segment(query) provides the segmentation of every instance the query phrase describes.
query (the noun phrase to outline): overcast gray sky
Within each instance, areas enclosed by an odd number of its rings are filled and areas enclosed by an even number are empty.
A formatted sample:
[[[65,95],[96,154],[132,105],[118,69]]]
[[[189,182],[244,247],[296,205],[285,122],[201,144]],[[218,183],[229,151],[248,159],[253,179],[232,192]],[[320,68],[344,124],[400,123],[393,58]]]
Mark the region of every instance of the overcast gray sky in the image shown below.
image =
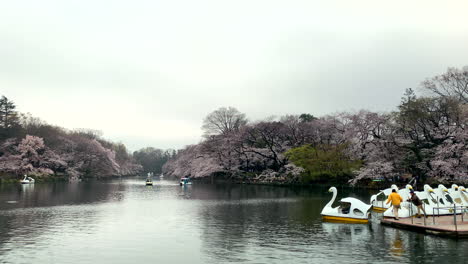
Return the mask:
[[[273,115],[309,113],[319,116],[336,112],[364,109],[375,111],[390,111],[395,109],[407,87],[415,88],[426,78],[442,73],[449,67],[461,67],[468,64],[468,1],[377,1],[342,0],[301,1],[247,0],[225,1],[221,0],[121,1],[58,0],[0,1],[0,92],[15,102],[20,112],[28,112],[52,124],[68,128],[88,128],[102,130],[106,139],[124,142],[132,151],[146,146],[165,148],[180,148],[187,144],[198,143],[200,139],[202,120],[210,112],[222,106],[234,106],[254,121]]]

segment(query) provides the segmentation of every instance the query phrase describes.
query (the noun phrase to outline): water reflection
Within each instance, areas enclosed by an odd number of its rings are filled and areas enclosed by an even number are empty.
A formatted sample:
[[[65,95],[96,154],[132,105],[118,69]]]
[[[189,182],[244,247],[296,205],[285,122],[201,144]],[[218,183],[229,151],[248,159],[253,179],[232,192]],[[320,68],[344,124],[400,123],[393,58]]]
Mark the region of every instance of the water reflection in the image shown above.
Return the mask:
[[[359,263],[372,263],[378,261],[382,263],[394,263],[395,261],[405,263],[429,262],[427,256],[437,252],[441,254],[440,247],[424,246],[425,250],[408,250],[411,246],[416,248],[428,242],[439,241],[444,245],[451,244],[451,240],[435,237],[428,238],[424,235],[381,226],[379,222],[380,214],[374,214],[370,224],[351,224],[329,223],[322,222],[320,216],[321,207],[329,200],[328,194],[319,190],[286,190],[255,186],[252,190],[242,190],[242,186],[226,190],[217,195],[218,202],[205,206],[200,213],[204,222],[202,238],[204,253],[213,264],[222,261],[252,263],[284,263],[291,259],[296,263],[310,263],[315,261],[322,263],[350,262]],[[205,193],[200,195],[201,190],[197,190],[194,197],[214,195]],[[460,245],[464,247],[468,246],[463,240],[456,248]],[[452,253],[441,253],[450,259]],[[246,199],[253,192],[258,194]],[[363,197],[358,192],[355,197]]]
[[[396,256],[398,257],[403,256],[404,251],[402,238],[401,238],[399,230],[395,230],[395,236],[393,239],[390,249],[390,253],[392,256]]]
[[[313,263],[428,263],[464,260],[468,241],[439,238],[382,226],[378,223],[380,214],[374,214],[369,224],[351,224],[321,222],[320,211],[329,200],[328,186],[323,188],[293,188],[245,185],[205,185],[179,186],[177,182],[159,181],[152,187],[144,185],[144,179],[130,179],[119,181],[71,184],[41,184],[22,186],[0,187],[0,263],[18,263],[25,259],[30,263],[151,263]],[[355,190],[343,189],[339,191],[342,197],[351,196],[367,201],[371,194]]]
[[[103,182],[86,182],[84,183],[65,183],[43,184],[27,184],[12,186],[0,186],[0,210],[5,210],[17,208],[34,207],[44,207],[68,204],[80,204],[106,202],[110,199],[114,199],[114,192],[125,191],[125,184],[110,184]]]
[[[51,238],[56,234],[67,232],[71,234],[83,232],[93,232],[97,220],[101,212],[98,207],[92,207],[80,206],[92,203],[100,203],[122,199],[122,197],[116,197],[115,193],[121,193],[124,189],[125,185],[78,183],[58,183],[54,184],[26,184],[14,186],[2,186],[0,194],[0,257],[8,252],[14,252],[15,257],[24,255],[29,248],[39,249],[46,247],[46,243],[51,243]]]

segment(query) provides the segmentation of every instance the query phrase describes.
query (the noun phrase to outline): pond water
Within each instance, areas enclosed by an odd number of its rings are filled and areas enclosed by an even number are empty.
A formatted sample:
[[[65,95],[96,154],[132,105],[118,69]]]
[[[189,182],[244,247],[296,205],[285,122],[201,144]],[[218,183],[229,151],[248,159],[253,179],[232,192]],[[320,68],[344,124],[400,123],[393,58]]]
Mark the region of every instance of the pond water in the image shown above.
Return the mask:
[[[60,183],[37,183],[33,185],[0,185],[0,263],[197,263],[420,263],[465,262],[468,245],[468,241],[442,238],[381,226],[379,222],[380,214],[373,214],[371,224],[342,224],[321,222],[320,211],[331,197],[326,188],[301,188],[248,185],[216,185],[198,184],[182,187],[175,181],[155,181],[155,186],[144,186],[144,177],[102,182]],[[361,199],[367,203],[372,192],[359,190],[338,189],[338,198],[349,196]]]

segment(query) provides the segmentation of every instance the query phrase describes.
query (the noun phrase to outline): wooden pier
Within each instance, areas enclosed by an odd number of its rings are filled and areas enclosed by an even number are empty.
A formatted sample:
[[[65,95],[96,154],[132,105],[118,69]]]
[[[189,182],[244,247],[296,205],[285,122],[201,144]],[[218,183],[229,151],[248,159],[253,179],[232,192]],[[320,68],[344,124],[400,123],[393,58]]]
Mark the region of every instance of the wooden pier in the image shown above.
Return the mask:
[[[381,224],[394,227],[428,234],[440,236],[462,238],[468,238],[468,216],[465,215],[462,220],[461,214],[456,216],[456,222],[453,215],[447,215],[443,216],[429,216],[425,219],[412,217],[408,218],[400,218],[398,221],[393,218],[381,218]]]

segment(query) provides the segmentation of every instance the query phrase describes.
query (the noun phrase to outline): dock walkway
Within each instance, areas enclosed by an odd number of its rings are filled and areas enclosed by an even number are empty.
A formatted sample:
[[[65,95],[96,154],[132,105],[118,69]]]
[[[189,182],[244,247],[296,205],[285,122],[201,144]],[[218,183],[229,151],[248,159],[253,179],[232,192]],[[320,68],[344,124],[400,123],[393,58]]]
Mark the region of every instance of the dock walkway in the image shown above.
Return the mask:
[[[381,224],[395,227],[434,235],[443,236],[462,238],[468,238],[468,216],[464,215],[462,222],[462,217],[458,214],[456,218],[456,223],[454,220],[454,215],[447,215],[443,216],[434,216],[436,217],[428,216],[424,222],[424,218],[400,218],[398,221],[393,218],[384,218],[381,220]]]

